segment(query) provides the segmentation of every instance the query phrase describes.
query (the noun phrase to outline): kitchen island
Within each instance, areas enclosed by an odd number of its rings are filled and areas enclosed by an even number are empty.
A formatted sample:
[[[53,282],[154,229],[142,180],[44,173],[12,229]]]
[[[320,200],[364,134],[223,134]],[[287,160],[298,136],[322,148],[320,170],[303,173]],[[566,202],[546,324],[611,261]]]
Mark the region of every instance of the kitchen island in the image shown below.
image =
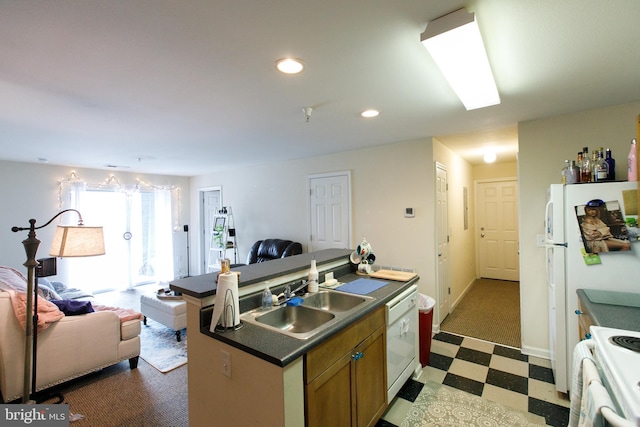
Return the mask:
[[[417,276],[408,282],[385,281],[386,285],[368,294],[371,298],[327,329],[307,339],[299,339],[246,322],[241,329],[222,333],[210,332],[211,315],[215,298],[215,274],[177,280],[171,283],[171,288],[182,293],[187,304],[188,358],[189,422],[191,426],[220,425],[257,425],[294,426],[313,425],[313,420],[308,419],[307,410],[316,413],[306,405],[305,398],[309,393],[311,377],[308,358],[314,359],[312,369],[321,369],[317,359],[329,361],[329,354],[353,347],[356,355],[374,351],[375,357],[365,357],[367,363],[378,363],[378,371],[382,371],[381,383],[365,389],[382,396],[381,406],[371,409],[378,418],[386,407],[384,304],[417,281]],[[330,249],[233,269],[241,272],[239,289],[241,313],[260,305],[261,292],[267,284],[276,294],[288,283],[305,278],[312,259],[316,260],[321,282],[327,272],[332,272],[342,283],[358,279],[349,260],[350,250]],[[349,373],[349,357],[341,357],[327,369]],[[322,379],[323,383],[336,385],[338,391],[343,389],[336,381]],[[314,401],[331,403],[320,398],[314,394]],[[352,425],[360,422],[354,412]]]

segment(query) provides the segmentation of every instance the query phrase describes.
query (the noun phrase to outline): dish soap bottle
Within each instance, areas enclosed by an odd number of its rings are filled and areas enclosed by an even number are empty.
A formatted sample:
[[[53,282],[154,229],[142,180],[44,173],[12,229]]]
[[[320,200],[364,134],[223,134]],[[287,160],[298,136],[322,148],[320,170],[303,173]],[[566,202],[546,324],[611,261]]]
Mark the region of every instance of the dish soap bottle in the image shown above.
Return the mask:
[[[319,276],[318,271],[316,265],[316,261],[314,258],[311,262],[311,266],[308,275],[308,292],[311,293],[317,293],[318,291],[318,278]]]
[[[270,290],[267,286],[263,292],[262,297],[262,309],[264,310],[268,310],[272,308],[273,301],[272,294]]]

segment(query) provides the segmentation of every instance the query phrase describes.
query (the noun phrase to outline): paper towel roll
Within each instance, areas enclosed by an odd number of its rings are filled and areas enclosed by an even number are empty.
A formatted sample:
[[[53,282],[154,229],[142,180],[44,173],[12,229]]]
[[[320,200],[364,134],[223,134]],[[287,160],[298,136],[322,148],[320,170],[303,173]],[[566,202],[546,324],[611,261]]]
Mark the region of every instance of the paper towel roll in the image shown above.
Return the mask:
[[[214,332],[219,322],[223,328],[228,328],[236,326],[240,323],[239,298],[238,295],[238,274],[230,272],[218,275],[218,281],[212,319],[209,331]]]

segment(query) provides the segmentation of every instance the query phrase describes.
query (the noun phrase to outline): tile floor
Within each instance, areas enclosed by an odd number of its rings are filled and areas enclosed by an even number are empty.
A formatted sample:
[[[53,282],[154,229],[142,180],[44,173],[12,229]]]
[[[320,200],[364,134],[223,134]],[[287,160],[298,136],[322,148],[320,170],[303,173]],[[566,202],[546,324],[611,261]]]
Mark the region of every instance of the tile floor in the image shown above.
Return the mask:
[[[569,413],[569,402],[566,395],[556,392],[551,368],[548,360],[521,354],[520,350],[471,338],[440,332],[433,337],[429,364],[424,368],[421,376],[416,380],[410,379],[400,391],[376,426],[381,427],[390,427],[399,426],[427,380],[438,382],[502,404],[509,407],[544,417],[548,426],[564,427],[568,425]]]

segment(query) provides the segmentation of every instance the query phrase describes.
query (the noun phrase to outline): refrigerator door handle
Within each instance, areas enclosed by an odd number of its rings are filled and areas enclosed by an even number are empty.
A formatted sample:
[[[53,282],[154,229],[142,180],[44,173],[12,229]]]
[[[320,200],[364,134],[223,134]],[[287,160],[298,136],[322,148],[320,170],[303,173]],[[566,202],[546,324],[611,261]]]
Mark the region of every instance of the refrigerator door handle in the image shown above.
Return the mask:
[[[566,248],[568,247],[568,243],[567,242],[561,243],[551,241],[547,241],[545,245],[545,247],[562,247]]]

